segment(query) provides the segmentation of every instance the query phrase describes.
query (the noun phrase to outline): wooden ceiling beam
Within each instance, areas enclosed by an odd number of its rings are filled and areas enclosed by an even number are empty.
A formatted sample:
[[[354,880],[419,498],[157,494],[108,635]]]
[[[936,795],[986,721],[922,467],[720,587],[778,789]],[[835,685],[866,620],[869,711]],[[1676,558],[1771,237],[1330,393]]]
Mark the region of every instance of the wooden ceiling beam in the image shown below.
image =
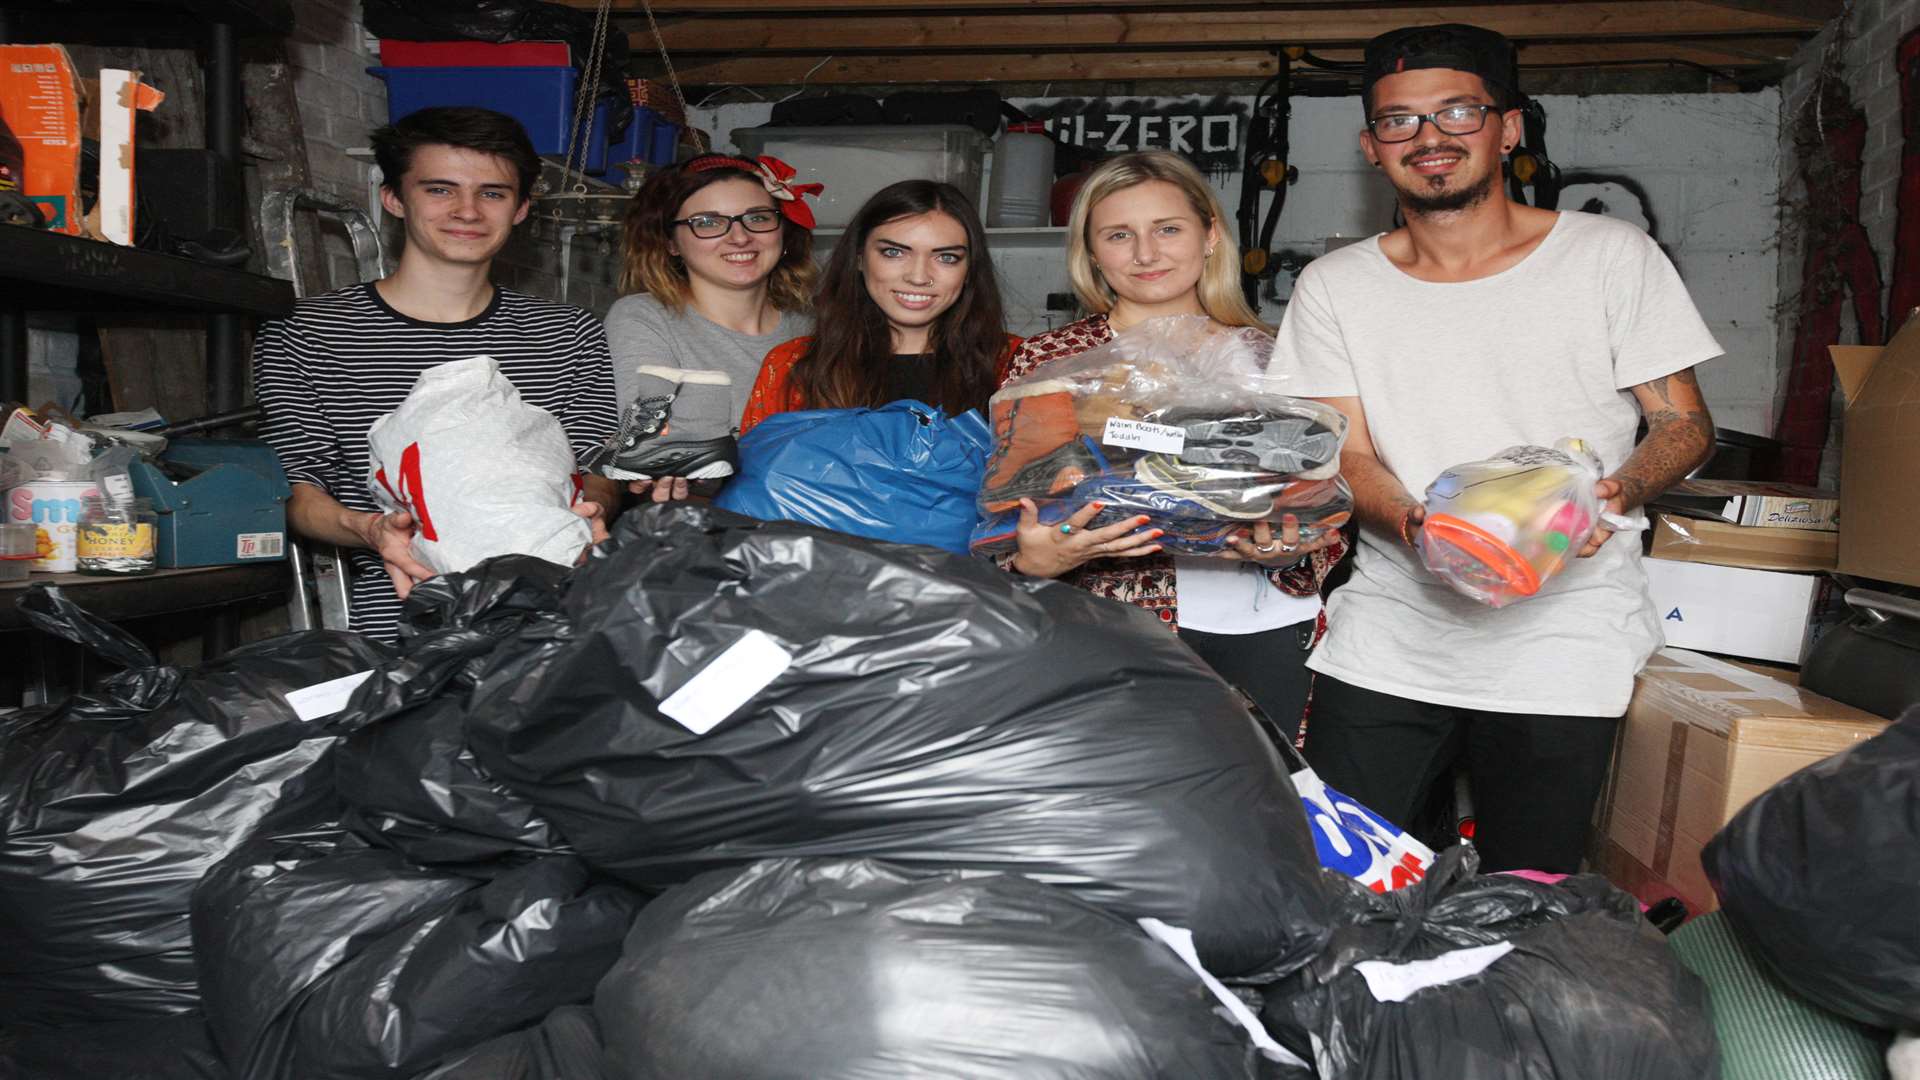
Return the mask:
[[[1423,19],[1452,18],[1498,29],[1520,43],[1541,40],[1731,36],[1805,33],[1795,19],[1735,11],[1700,2],[1647,3],[1625,2],[1507,7],[1483,4],[1439,9],[1345,9],[1335,12],[1213,10],[931,14],[898,13],[729,16],[670,16],[660,32],[669,51],[800,52],[834,53],[865,50],[897,53],[920,50],[973,51],[1001,49],[1287,45],[1361,44],[1376,34]],[[641,29],[628,35],[634,51],[653,51],[653,34]]]
[[[1743,11],[1790,15],[1816,19],[1823,23],[1839,16],[1845,11],[1847,0],[1708,0],[1715,5]]]
[[[1003,16],[1048,14],[1052,8],[1080,9],[1051,12],[1063,18],[1090,18],[1112,9],[1181,18],[1191,9],[1230,8],[1242,18],[1284,24],[1309,40],[1363,40],[1391,28],[1437,22],[1468,22],[1491,27],[1513,36],[1699,33],[1814,33],[1829,19],[1830,0],[1565,0],[1561,2],[1521,2],[1506,0],[1459,3],[1377,2],[1364,5],[1332,3],[1263,3],[1258,0],[652,0],[655,14],[736,14],[758,16],[786,13],[833,16],[909,16],[939,10]],[[615,17],[630,22],[643,18],[640,0],[614,0]],[[573,6],[591,10],[595,0],[566,0]]]
[[[1264,49],[1125,51],[1081,50],[1049,52],[874,54],[832,55],[684,56],[675,62],[682,83],[706,85],[811,85],[1244,79],[1268,77],[1278,69],[1274,54]],[[1592,66],[1621,67],[1690,64],[1731,71],[1777,61],[1778,57],[1753,58],[1719,50],[1714,43],[1651,43],[1550,44],[1521,47],[1521,67],[1535,70]],[[1359,50],[1338,48],[1315,52],[1329,60],[1358,60]],[[1314,69],[1296,65],[1295,72],[1313,75]]]

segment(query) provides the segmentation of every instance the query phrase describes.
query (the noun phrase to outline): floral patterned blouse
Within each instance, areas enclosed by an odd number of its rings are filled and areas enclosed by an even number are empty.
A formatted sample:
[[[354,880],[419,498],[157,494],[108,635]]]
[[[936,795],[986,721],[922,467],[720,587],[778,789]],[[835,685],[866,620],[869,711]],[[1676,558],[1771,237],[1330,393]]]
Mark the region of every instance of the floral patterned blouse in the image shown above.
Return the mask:
[[[1060,580],[1098,595],[1143,607],[1154,612],[1165,625],[1177,629],[1176,565],[1170,555],[1154,555],[1135,558],[1092,560],[1063,575]],[[1048,362],[1074,356],[1112,341],[1115,335],[1104,314],[1100,314],[1030,337],[1014,352],[1001,385],[1029,374]],[[1294,566],[1266,571],[1273,585],[1291,596],[1316,595],[1327,574],[1347,552],[1346,542],[1343,537]],[[998,557],[1000,566],[1011,571],[1012,555]],[[1325,632],[1325,616],[1321,611],[1315,637]]]

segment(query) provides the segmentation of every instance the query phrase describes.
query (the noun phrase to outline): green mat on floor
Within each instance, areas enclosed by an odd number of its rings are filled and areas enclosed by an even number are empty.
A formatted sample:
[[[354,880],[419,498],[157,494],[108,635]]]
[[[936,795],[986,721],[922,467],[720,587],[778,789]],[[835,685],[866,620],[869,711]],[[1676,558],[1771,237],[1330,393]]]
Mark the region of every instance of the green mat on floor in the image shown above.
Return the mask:
[[[1691,921],[1668,939],[1680,962],[1707,983],[1722,1055],[1723,1080],[1884,1080],[1887,1034],[1831,1014],[1801,999],[1776,979],[1739,939],[1721,912],[1714,912]]]

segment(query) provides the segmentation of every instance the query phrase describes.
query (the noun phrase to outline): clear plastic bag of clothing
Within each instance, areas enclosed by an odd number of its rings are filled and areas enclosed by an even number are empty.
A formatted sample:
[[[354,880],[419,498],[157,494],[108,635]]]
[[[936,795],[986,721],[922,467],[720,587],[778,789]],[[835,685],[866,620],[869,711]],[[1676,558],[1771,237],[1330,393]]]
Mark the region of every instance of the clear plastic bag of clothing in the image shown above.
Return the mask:
[[[1551,447],[1523,446],[1508,448],[1486,459],[1454,466],[1441,473],[1426,489],[1426,515],[1418,537],[1421,556],[1426,568],[1459,593],[1497,608],[1534,596],[1580,552],[1601,520],[1601,507],[1593,489],[1602,476],[1601,460],[1583,440],[1565,437]]]
[[[1706,845],[1701,860],[1727,917],[1745,941],[1793,990],[1825,1009],[1881,1028],[1920,1030],[1920,707],[1915,707],[1875,738],[1800,770],[1753,799]]]
[[[702,876],[657,898],[637,919],[618,962],[601,982],[593,1004],[607,1042],[609,1080],[782,1080],[793,1077],[881,1080],[905,1076],[1058,1078],[1062,1080],[1251,1080],[1254,1051],[1247,1034],[1217,1012],[1218,1000],[1173,951],[1132,925],[1045,885],[1014,875],[911,874],[879,862],[780,859]]]
[[[977,555],[1015,551],[1021,499],[1034,501],[1042,524],[1057,524],[1095,502],[1104,507],[1087,525],[1096,528],[1145,514],[1166,552],[1218,555],[1260,521],[1278,526],[1291,515],[1307,539],[1338,528],[1351,517],[1352,494],[1338,473],[1347,420],[1331,406],[1285,394],[1286,379],[1266,374],[1274,339],[1253,328],[1222,329],[1201,315],[1155,319],[1126,329],[1105,345],[1047,364],[1002,388],[988,403],[995,442],[978,495],[979,520],[971,545]]]

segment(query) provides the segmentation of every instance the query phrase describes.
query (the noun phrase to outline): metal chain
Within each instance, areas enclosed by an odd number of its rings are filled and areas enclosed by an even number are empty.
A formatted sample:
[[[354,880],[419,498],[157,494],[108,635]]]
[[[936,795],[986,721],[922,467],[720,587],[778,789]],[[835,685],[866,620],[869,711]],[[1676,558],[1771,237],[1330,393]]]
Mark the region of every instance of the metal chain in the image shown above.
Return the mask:
[[[590,117],[592,106],[598,95],[600,74],[604,57],[606,36],[610,20],[611,0],[599,0],[596,13],[596,20],[586,68],[577,87],[574,117],[563,162],[563,175],[568,178],[579,177],[570,187],[574,194],[583,196],[589,191],[585,179],[585,166],[590,155]],[[578,169],[575,168],[575,146],[579,148]]]
[[[682,122],[690,124],[691,119],[688,113],[688,106],[682,91],[651,6],[650,0],[641,0],[648,21],[650,30],[656,43],[656,48],[666,70],[674,96],[680,110]]]

